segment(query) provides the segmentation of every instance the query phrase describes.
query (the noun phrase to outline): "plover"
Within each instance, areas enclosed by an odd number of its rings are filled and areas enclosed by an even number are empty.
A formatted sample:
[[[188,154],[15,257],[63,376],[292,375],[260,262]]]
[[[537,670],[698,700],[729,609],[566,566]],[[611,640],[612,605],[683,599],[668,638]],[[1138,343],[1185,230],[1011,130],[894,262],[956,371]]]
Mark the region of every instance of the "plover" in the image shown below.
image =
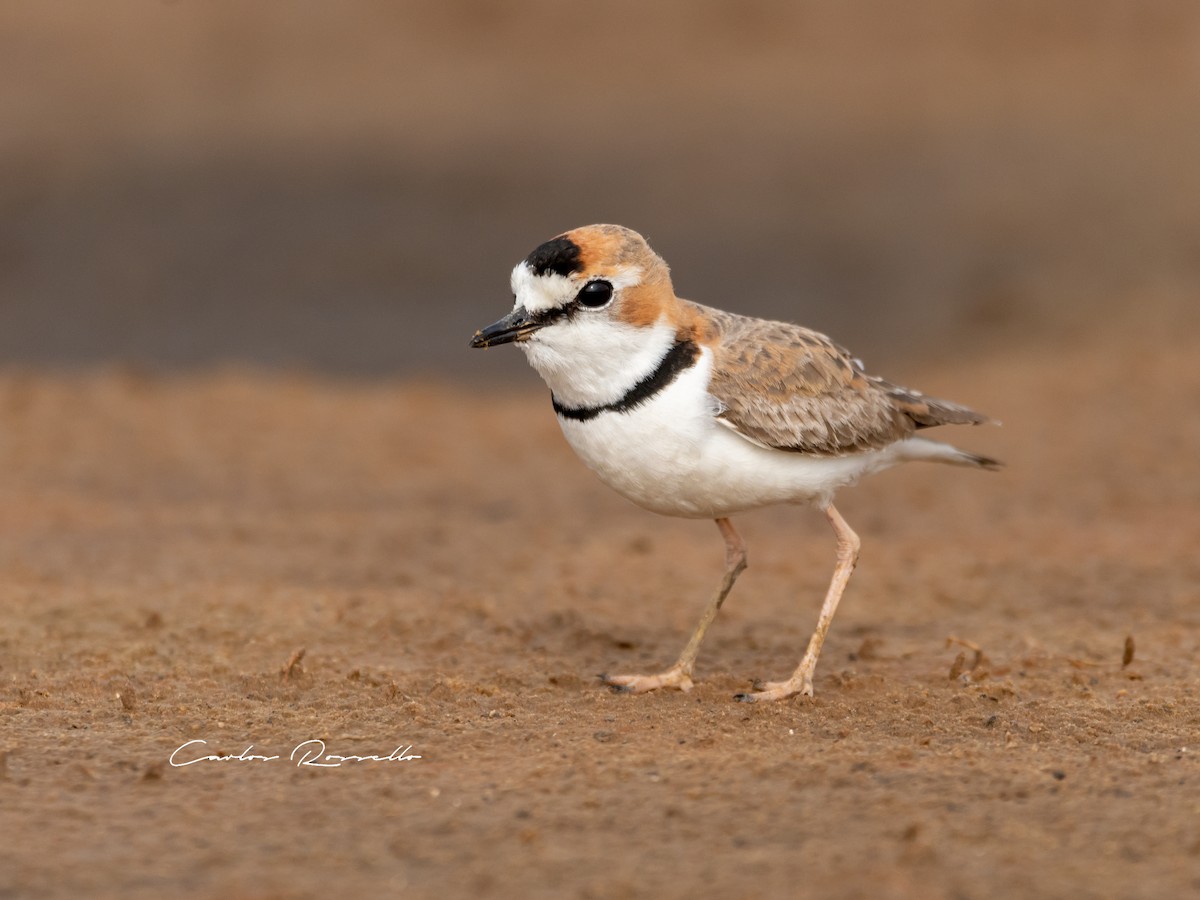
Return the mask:
[[[816,627],[797,670],[785,681],[760,683],[735,699],[750,702],[813,694],[813,675],[823,641],[859,555],[860,540],[832,504],[835,492],[864,476],[902,462],[924,460],[992,470],[1001,465],[995,460],[915,435],[919,429],[946,424],[981,424],[989,418],[964,406],[926,396],[867,373],[860,361],[822,334],[797,325],[737,315],[675,297],[667,264],[638,233],[617,225],[592,225],[569,231],[538,246],[511,273],[514,307],[506,317],[475,333],[469,344],[476,349],[515,342],[551,389],[553,408],[568,443],[601,480],[637,505],[663,515],[714,519],[726,543],[725,574],[677,662],[659,674],[601,676],[611,687],[634,694],[661,688],[691,690],[695,659],[704,636],[746,562],[745,546],[728,517],[736,513],[779,503],[811,504],[824,512],[837,538],[836,566]]]

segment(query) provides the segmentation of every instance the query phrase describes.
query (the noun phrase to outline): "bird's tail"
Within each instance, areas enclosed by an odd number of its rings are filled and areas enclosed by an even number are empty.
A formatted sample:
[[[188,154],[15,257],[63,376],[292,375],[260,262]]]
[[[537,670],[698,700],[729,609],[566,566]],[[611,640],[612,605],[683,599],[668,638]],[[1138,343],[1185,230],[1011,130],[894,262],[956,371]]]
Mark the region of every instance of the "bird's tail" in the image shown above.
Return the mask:
[[[1003,469],[1003,463],[993,458],[962,450],[951,445],[923,438],[912,437],[900,442],[897,446],[900,452],[900,459],[907,461],[927,461],[994,470]]]

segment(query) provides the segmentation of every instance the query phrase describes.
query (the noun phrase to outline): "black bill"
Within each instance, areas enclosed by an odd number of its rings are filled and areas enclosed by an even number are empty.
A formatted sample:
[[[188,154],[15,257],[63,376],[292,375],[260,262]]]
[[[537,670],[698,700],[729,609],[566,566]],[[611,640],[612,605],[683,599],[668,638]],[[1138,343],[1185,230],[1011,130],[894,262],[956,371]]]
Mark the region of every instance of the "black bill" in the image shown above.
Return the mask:
[[[470,342],[471,348],[483,348],[523,340],[546,323],[532,316],[522,307],[517,307],[507,316],[475,333]]]

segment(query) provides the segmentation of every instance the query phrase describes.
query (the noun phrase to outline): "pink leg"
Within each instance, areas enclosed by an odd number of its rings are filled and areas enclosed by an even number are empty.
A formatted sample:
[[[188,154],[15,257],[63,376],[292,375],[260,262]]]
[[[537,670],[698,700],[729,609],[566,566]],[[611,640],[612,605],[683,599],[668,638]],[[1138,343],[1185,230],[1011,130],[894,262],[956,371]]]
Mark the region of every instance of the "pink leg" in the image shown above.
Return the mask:
[[[798,694],[813,696],[813,674],[826,635],[842,595],[858,560],[861,543],[858,537],[832,505],[828,505],[824,511],[838,539],[837,564],[819,618],[816,630],[812,636],[803,659],[791,677],[785,681],[760,684],[758,692],[737,694],[735,699],[745,702],[781,699]]]
[[[739,574],[747,567],[745,545],[727,517],[714,520],[726,542],[726,568],[721,584],[710,600],[696,628],[677,662],[666,671],[653,675],[604,675],[600,676],[605,683],[622,692],[641,693],[660,688],[671,688],[688,691],[693,687],[692,676],[695,660],[706,631],[713,622]]]

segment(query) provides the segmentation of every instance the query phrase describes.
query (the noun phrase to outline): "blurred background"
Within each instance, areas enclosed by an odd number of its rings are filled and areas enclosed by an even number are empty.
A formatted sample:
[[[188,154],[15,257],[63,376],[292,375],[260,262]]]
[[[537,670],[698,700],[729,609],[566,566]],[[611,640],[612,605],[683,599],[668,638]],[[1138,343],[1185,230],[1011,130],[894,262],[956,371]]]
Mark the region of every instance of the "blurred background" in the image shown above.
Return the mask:
[[[1194,331],[1200,278],[1200,5],[1188,2],[790,2],[763,0],[341,2],[190,0],[118,0],[89,4],[49,1],[0,5],[0,365],[85,367],[120,362],[159,371],[235,363],[352,375],[527,376],[520,354],[469,352],[468,336],[509,308],[508,272],[536,243],[576,225],[613,220],[643,232],[672,265],[681,296],[747,313],[793,319],[832,333],[883,370],[915,355],[955,356],[1006,343],[1061,343],[1106,327]]]

